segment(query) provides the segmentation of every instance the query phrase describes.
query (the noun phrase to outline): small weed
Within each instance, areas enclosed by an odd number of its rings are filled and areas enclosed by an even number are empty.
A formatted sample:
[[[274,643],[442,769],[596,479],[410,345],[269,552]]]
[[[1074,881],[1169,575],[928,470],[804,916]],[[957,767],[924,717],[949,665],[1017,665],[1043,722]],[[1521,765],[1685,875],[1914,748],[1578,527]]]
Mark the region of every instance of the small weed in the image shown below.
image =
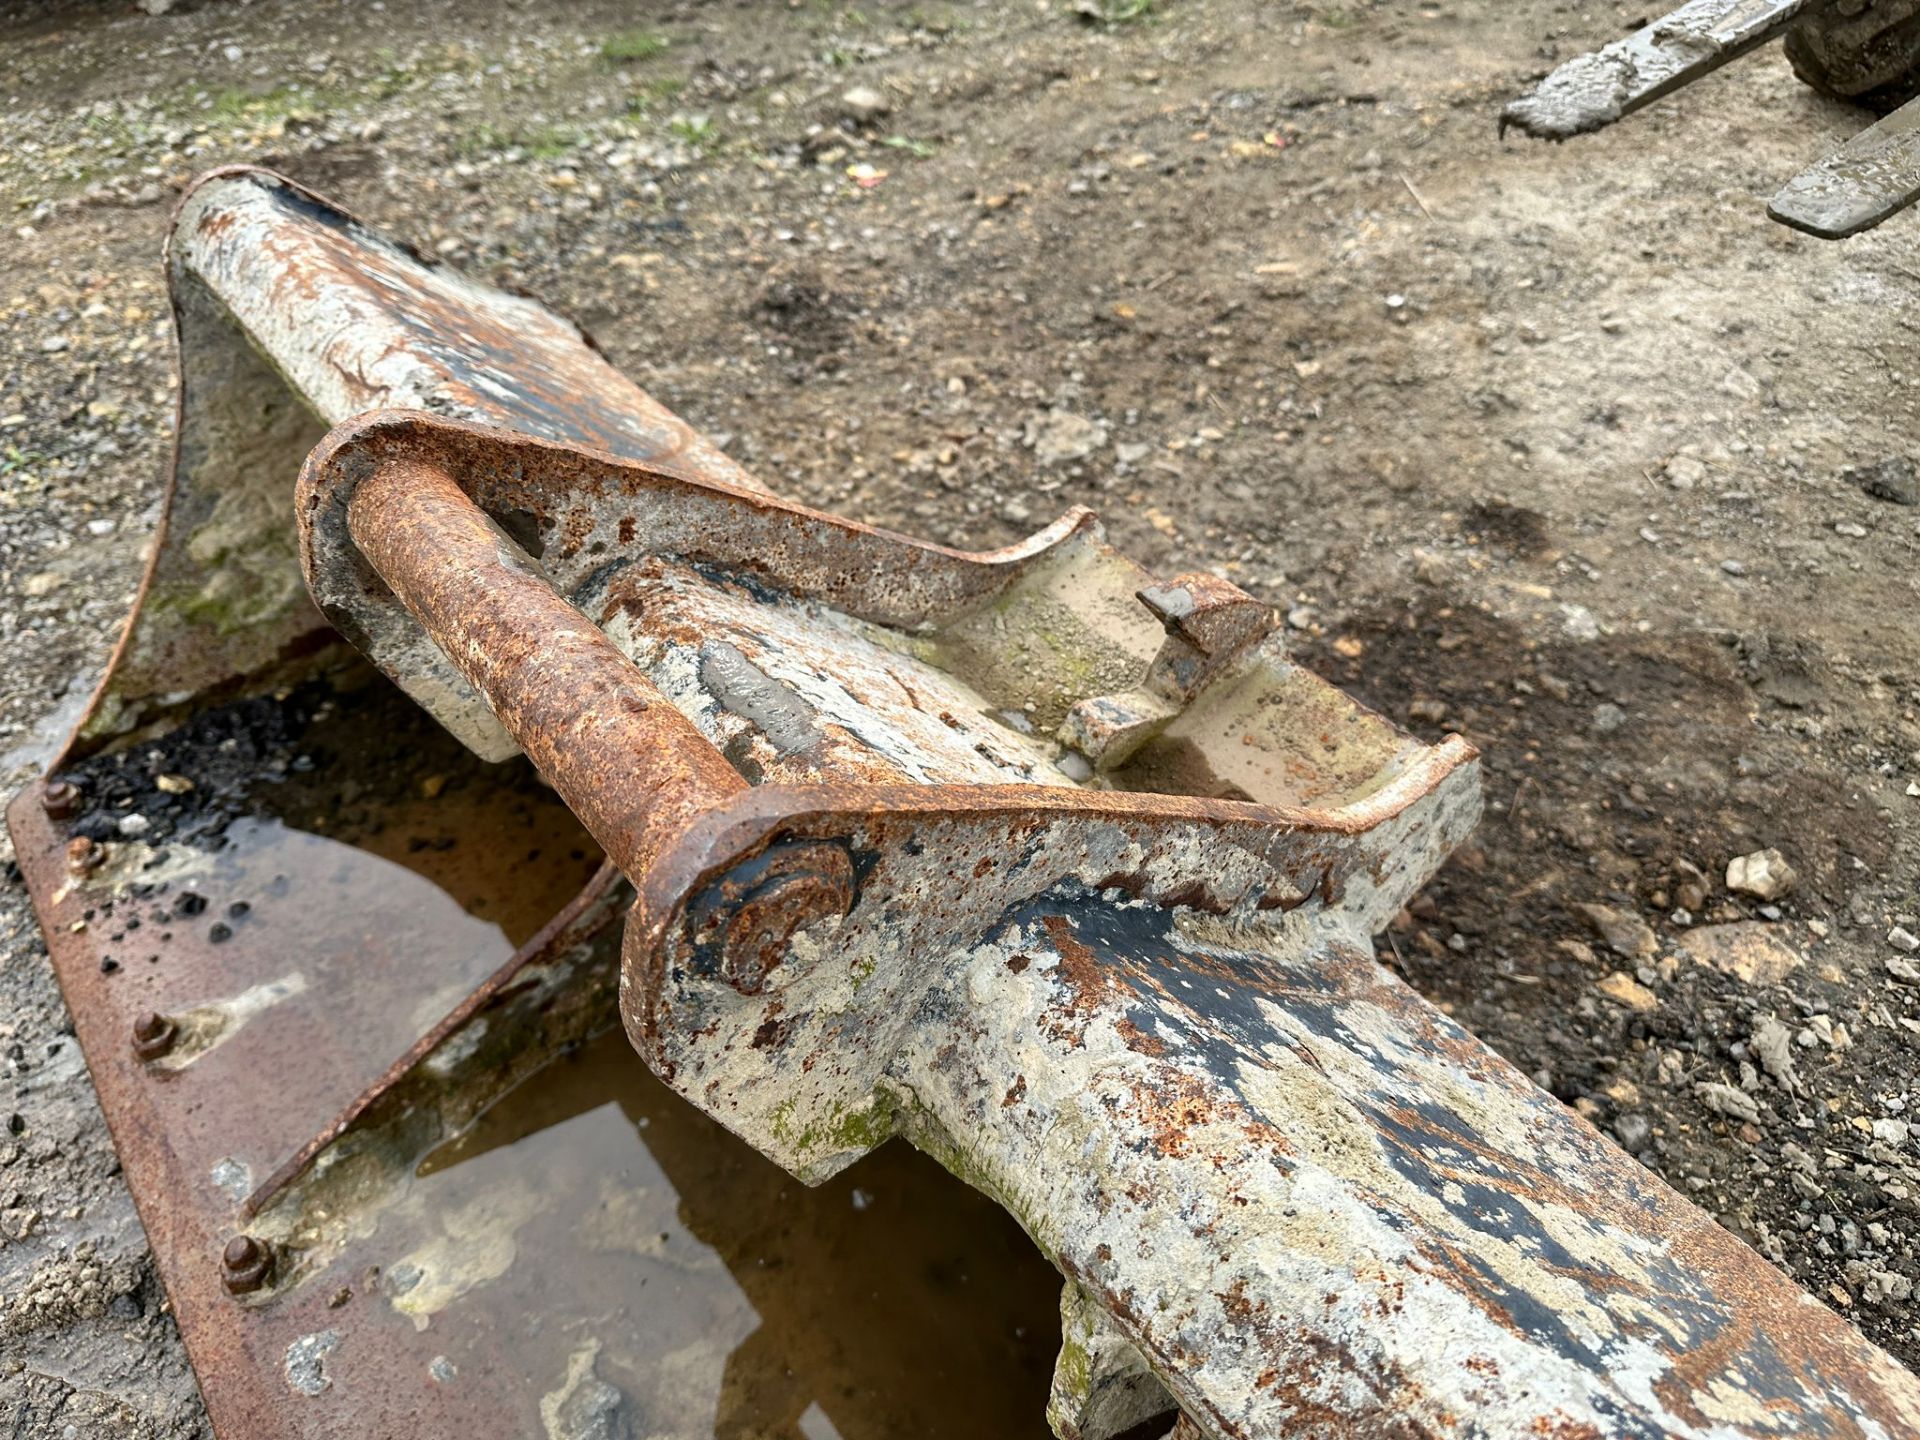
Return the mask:
[[[905,17],[906,27],[936,37],[950,37],[967,33],[976,27],[977,22],[960,13],[953,7],[952,0],[935,7],[917,5],[910,9]]]
[[[658,106],[673,101],[685,87],[685,79],[677,75],[656,76],[637,86],[627,102],[628,113],[645,116]]]
[[[218,125],[231,126],[266,123],[312,107],[312,100],[306,93],[294,87],[282,85],[260,94],[238,89],[223,90],[212,96],[204,108],[209,120]]]
[[[696,148],[703,148],[718,139],[711,116],[703,114],[681,114],[670,118],[667,127],[670,133],[685,143]]]
[[[666,37],[650,31],[627,31],[610,36],[602,43],[600,52],[603,59],[612,65],[641,62],[657,58],[670,47]]]
[[[505,129],[483,122],[469,130],[456,141],[455,152],[466,158],[518,149],[530,158],[548,160],[561,158],[577,148],[585,133],[577,127],[558,123],[545,123],[514,129]]]
[[[465,131],[455,139],[453,147],[456,154],[462,158],[471,158],[508,149],[512,143],[510,137],[493,125],[482,122]]]
[[[396,96],[415,84],[415,72],[396,62],[381,67],[351,87],[281,85],[260,93],[230,88],[210,94],[199,92],[176,113],[194,123],[229,129],[264,127],[300,116],[313,116],[356,109]]]
[[[926,159],[932,157],[937,151],[934,143],[902,135],[895,135],[886,138],[882,143],[887,147],[906,151],[917,159]]]
[[[549,123],[534,127],[522,136],[520,143],[530,157],[538,159],[557,159],[576,149],[583,138],[583,132],[575,126]]]
[[[8,475],[17,471],[46,464],[51,457],[41,452],[22,449],[10,443],[0,450],[0,475]]]

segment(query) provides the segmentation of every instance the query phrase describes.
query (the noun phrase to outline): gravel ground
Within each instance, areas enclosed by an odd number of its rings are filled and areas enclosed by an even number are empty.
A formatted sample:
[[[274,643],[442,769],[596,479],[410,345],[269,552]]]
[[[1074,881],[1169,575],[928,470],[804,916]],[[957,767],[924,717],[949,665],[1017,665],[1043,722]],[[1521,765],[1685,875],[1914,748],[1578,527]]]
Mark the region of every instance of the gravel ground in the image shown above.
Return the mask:
[[[1909,1364],[1920,1360],[1915,1058],[1920,1042],[1920,637],[1913,632],[1920,523],[1913,457],[1915,221],[1828,246],[1768,224],[1763,197],[1862,120],[1801,90],[1771,52],[1612,132],[1558,148],[1495,137],[1498,103],[1559,57],[1621,33],[1642,9],[1490,0],[1090,0],[1090,4],[473,4],[183,0],[159,16],[125,4],[0,5],[0,625],[0,780],[11,790],[43,763],[96,676],[130,598],[157,497],[174,383],[158,255],[171,200],[192,173],[230,159],[271,163],[462,267],[534,292],[587,326],[625,370],[793,497],[953,544],[1005,544],[1076,501],[1101,508],[1118,543],[1165,572],[1213,565],[1284,610],[1303,657],[1426,735],[1457,727],[1487,751],[1491,802],[1481,836],[1386,937],[1382,958]],[[0,1436],[196,1436],[206,1424],[15,873],[0,902]]]

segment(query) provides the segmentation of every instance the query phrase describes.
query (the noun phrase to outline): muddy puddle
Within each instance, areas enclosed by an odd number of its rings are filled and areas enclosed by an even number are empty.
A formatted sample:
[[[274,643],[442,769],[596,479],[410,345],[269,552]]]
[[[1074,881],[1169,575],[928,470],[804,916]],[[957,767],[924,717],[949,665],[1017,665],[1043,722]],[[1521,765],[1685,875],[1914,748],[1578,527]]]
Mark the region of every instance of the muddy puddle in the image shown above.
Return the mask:
[[[411,1191],[358,1258],[382,1264],[375,1288],[379,1308],[432,1328],[455,1372],[483,1371],[498,1385],[505,1365],[537,1406],[545,1434],[717,1437],[1043,1437],[1047,1383],[1058,1346],[1058,1278],[1006,1214],[901,1142],[893,1142],[818,1189],[803,1187],[660,1085],[616,1031],[552,1065],[423,1163]]]
[[[189,1105],[173,1144],[191,1154],[202,1124],[229,1193],[269,1174],[531,937],[585,884],[600,864],[600,850],[525,763],[488,767],[472,757],[386,682],[357,664],[324,681],[203,711],[171,733],[63,770],[81,797],[67,830],[94,842],[103,862],[90,883],[99,903],[88,912],[105,1004],[127,1018],[150,1011],[177,1021],[180,1040],[153,1062],[161,1072],[186,1078],[215,1105]],[[261,1065],[270,1064],[274,1087],[261,1089]]]
[[[250,886],[289,892],[296,883],[353,891],[354,903],[384,911],[418,905],[471,918],[461,950],[475,950],[474,936],[489,930],[488,969],[529,938],[590,878],[601,858],[598,846],[523,761],[496,767],[477,760],[371,668],[354,662],[326,681],[205,711],[158,740],[84,762],[66,774],[82,787],[83,806],[71,830],[98,842],[133,844],[129,888],[154,894],[192,892],[191,874],[208,873],[204,899],[251,904]],[[201,909],[188,900],[189,919]]]
[[[363,1216],[322,1268],[257,1314],[298,1434],[346,1433],[373,1414],[403,1414],[413,1434],[499,1433],[576,1440],[657,1437],[1040,1437],[1058,1333],[1058,1278],[1006,1214],[901,1142],[888,1145],[819,1190],[803,1187],[656,1082],[608,1016],[609,1034],[551,1063],[429,1156]],[[170,735],[73,769],[84,798],[70,828],[103,843],[125,870],[98,918],[104,984],[116,1008],[179,1016],[183,1038],[164,1060],[170,1144],[221,1192],[203,1197],[212,1236],[227,1233],[236,1203],[571,899],[598,866],[599,850],[527,766],[478,763],[382,680],[353,670],[344,679],[204,712]]]

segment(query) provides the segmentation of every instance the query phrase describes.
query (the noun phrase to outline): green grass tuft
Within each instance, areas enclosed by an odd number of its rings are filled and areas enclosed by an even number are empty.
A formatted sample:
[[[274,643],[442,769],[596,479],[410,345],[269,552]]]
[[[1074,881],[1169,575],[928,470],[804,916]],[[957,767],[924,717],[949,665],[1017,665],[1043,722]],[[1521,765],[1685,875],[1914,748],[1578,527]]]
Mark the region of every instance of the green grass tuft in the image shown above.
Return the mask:
[[[600,52],[603,59],[612,64],[636,63],[657,58],[670,47],[666,37],[650,31],[627,31],[610,36],[602,43]]]
[[[669,132],[691,147],[703,148],[715,142],[718,138],[711,116],[703,114],[683,115],[672,116],[667,125]]]

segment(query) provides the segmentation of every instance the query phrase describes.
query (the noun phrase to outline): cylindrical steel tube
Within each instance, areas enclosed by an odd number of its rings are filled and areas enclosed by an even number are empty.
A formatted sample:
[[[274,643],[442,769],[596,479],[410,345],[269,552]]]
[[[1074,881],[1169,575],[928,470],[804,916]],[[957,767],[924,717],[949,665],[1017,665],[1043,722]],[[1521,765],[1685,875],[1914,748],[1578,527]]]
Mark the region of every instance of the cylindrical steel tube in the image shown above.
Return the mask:
[[[348,506],[348,528],[360,552],[470,683],[485,697],[502,723],[620,869],[638,882],[665,841],[682,830],[698,813],[747,788],[746,783],[701,733],[597,627],[557,592],[527,557],[473,502],[442,468],[415,460],[390,458],[356,488]]]

